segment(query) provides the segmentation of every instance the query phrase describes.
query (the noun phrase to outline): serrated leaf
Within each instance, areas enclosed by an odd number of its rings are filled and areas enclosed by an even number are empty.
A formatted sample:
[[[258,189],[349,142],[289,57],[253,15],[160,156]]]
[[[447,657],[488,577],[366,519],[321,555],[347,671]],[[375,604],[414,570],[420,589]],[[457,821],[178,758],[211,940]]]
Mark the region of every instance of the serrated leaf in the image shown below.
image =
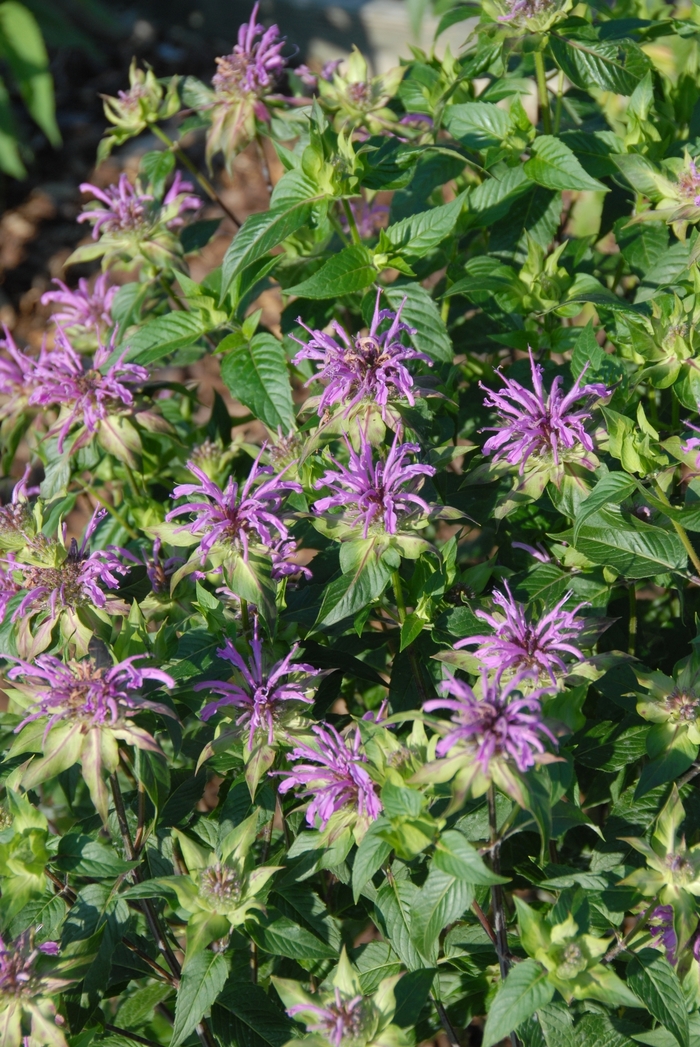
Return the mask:
[[[125,360],[145,366],[155,363],[174,351],[192,345],[205,334],[214,329],[214,325],[206,315],[200,312],[177,311],[152,319],[127,337],[123,345],[112,356],[116,358],[127,348]],[[226,319],[223,313],[221,323]]]
[[[454,357],[454,351],[451,340],[439,309],[427,290],[419,283],[392,285],[385,288],[384,296],[390,307],[396,312],[405,297],[406,301],[403,307],[401,317],[403,321],[416,329],[416,333],[412,338],[412,342],[420,351],[424,352],[434,360],[451,363]]]
[[[531,145],[532,158],[524,164],[524,171],[530,179],[540,185],[553,190],[608,191],[607,187],[597,180],[588,175],[570,148],[559,139],[550,135],[541,135]]]
[[[274,433],[281,427],[285,436],[295,428],[295,420],[290,382],[286,359],[281,343],[270,334],[261,333],[254,336],[250,342],[235,347],[223,357],[221,364],[221,375],[232,395],[246,407]],[[219,348],[225,347],[226,339]]]
[[[471,886],[464,881],[444,872],[433,864],[428,876],[412,909],[411,935],[421,954],[433,963],[437,961],[439,935],[445,927],[459,919],[472,903],[474,896]]]
[[[445,125],[451,134],[470,149],[482,150],[500,144],[507,136],[510,124],[509,113],[493,103],[478,101],[451,106],[446,112]]]
[[[261,987],[246,980],[240,980],[240,975],[238,980],[231,979],[212,1011],[212,1028],[219,1042],[243,1047],[283,1047],[293,1035],[296,1027],[283,1011],[275,1005],[270,997]]]
[[[353,615],[381,596],[389,581],[391,574],[390,570],[376,554],[374,543],[369,543],[352,570],[331,582],[325,588],[323,601],[317,620],[317,625],[331,625]]]
[[[687,564],[687,554],[678,536],[655,526],[641,523],[636,526],[622,516],[622,510],[617,506],[609,505],[595,513],[580,527],[574,544],[576,549],[594,563],[612,567],[622,576],[629,579],[646,578],[669,571],[684,570]],[[557,536],[564,540],[573,540],[573,531]]]
[[[264,920],[250,928],[251,935],[260,948],[273,956],[282,956],[299,960],[319,960],[331,958],[336,954],[335,948],[287,916],[282,916],[269,909],[269,920]]]
[[[312,209],[312,200],[296,200],[290,203],[250,216],[239,230],[227,251],[222,264],[222,274],[221,293],[223,299],[236,275],[282,242],[308,222]]]
[[[344,249],[330,258],[309,278],[294,286],[285,289],[286,294],[312,299],[336,298],[340,295],[360,291],[374,283],[378,275],[372,261],[373,255],[365,246],[355,245]]]
[[[223,988],[228,975],[228,967],[223,954],[204,951],[198,953],[184,965],[176,1001],[174,1025],[170,1047],[178,1047],[192,1033],[213,1004]]]
[[[506,979],[499,988],[491,1004],[484,1030],[483,1047],[492,1047],[534,1014],[538,1009],[551,1001],[555,991],[553,986],[547,981],[547,972],[534,959],[527,959],[512,968]]]
[[[585,521],[606,504],[611,503],[618,505],[632,494],[637,488],[637,482],[627,474],[620,472],[612,472],[602,477],[585,500],[580,505],[575,519],[574,530],[574,542],[575,542]]]
[[[427,211],[420,212],[389,226],[386,231],[386,236],[394,247],[401,249],[411,258],[422,258],[452,233],[461,213],[465,197],[463,192],[455,200]]]
[[[625,95],[631,95],[639,82],[649,70],[650,62],[644,52],[630,39],[603,41],[594,38],[578,39],[555,32],[549,38],[551,49],[557,63],[564,73],[577,87],[602,89]]]
[[[365,886],[374,875],[391,853],[391,845],[377,834],[386,823],[386,819],[379,819],[372,824],[362,840],[355,855],[352,873],[352,884],[355,903],[357,901]]]
[[[470,884],[487,886],[508,882],[508,879],[492,873],[476,850],[458,830],[447,830],[441,834],[435,850],[434,863],[435,867]]]
[[[420,889],[410,881],[393,879],[382,886],[378,892],[375,903],[386,928],[386,935],[394,951],[409,970],[418,970],[431,965],[422,954],[415,944],[411,934],[412,918]]]
[[[627,969],[627,985],[640,1000],[645,1008],[673,1034],[681,1047],[690,1047],[690,1036],[686,1001],[676,973],[668,961],[661,953],[654,949],[645,948],[635,955],[630,962]]]

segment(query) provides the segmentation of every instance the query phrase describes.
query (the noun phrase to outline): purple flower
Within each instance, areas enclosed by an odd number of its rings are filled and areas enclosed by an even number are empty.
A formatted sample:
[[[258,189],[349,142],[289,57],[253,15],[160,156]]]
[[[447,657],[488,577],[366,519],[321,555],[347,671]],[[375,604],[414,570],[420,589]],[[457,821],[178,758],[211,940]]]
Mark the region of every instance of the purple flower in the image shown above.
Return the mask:
[[[81,604],[91,604],[98,608],[105,608],[106,598],[101,584],[115,590],[121,584],[118,576],[128,574],[128,568],[120,561],[112,550],[98,550],[88,553],[88,543],[97,526],[106,515],[106,509],[97,509],[93,515],[80,546],[74,538],[67,549],[55,540],[51,541],[40,533],[27,544],[25,559],[31,559],[31,563],[13,563],[12,567],[22,572],[20,587],[28,592],[12,616],[13,623],[40,609],[47,609],[52,619],[63,610],[73,610]],[[4,565],[9,568],[7,559]]]
[[[66,437],[75,423],[84,425],[84,433],[72,444],[72,452],[82,446],[99,430],[99,423],[125,407],[130,408],[134,405],[134,395],[129,386],[146,382],[149,372],[141,366],[124,362],[125,351],[115,362],[105,369],[114,345],[99,345],[91,362],[73,348],[65,331],[58,326],[55,337],[55,348],[36,363],[33,374],[34,387],[29,399],[30,404],[44,407],[57,406],[64,408],[59,418],[49,431],[49,436],[58,434],[58,451],[62,452]]]
[[[551,456],[555,465],[559,464],[561,455],[579,446],[590,452],[594,451],[594,444],[583,423],[592,416],[586,409],[573,410],[576,401],[604,397],[610,392],[601,382],[580,386],[587,364],[568,394],[561,391],[562,377],[558,376],[554,379],[549,394],[545,394],[542,382],[543,368],[535,364],[531,349],[529,351],[534,393],[498,372],[505,384],[505,389],[498,394],[479,384],[488,394],[484,401],[484,406],[496,408],[499,413],[498,425],[485,427],[496,434],[484,443],[483,454],[494,454],[494,461],[504,460],[512,465],[518,464],[521,476],[530,456]],[[590,469],[595,465],[583,457],[582,462]]]
[[[28,489],[28,480],[32,467],[28,464],[21,479],[14,486],[10,503],[0,506],[0,547],[20,549],[34,536],[36,528],[27,499],[30,495],[38,493],[38,488]]]
[[[33,944],[33,931],[24,931],[9,947],[0,936],[0,996],[5,997],[31,993],[37,989],[38,977],[34,969],[36,962],[41,955],[57,955],[59,951],[58,943],[50,941],[37,946]]]
[[[0,562],[0,622],[3,621],[9,604],[13,597],[22,591],[21,586],[14,578],[13,573],[17,567],[14,552],[8,552],[3,562]]]
[[[175,687],[175,680],[160,669],[134,665],[143,655],[131,656],[105,670],[91,658],[64,663],[58,658],[49,654],[37,655],[34,664],[18,659],[7,675],[11,681],[21,680],[21,690],[35,699],[29,713],[15,729],[16,733],[28,723],[48,716],[45,734],[58,722],[70,720],[79,721],[89,727],[104,725],[113,726],[136,712],[148,710],[172,716],[172,711],[166,706],[146,700],[128,692],[142,690],[146,680],[155,680],[169,688]]]
[[[194,514],[195,518],[180,528],[200,538],[200,549],[203,561],[216,543],[220,541],[240,546],[247,560],[250,536],[255,537],[266,546],[273,546],[279,538],[288,539],[289,532],[281,517],[283,500],[288,492],[300,493],[302,489],[298,483],[280,479],[284,472],[275,477],[271,467],[259,465],[262,450],[242,487],[230,477],[224,491],[192,462],[187,463],[189,470],[200,480],[200,484],[179,484],[173,491],[173,498],[200,495],[207,499],[180,506],[168,513],[166,517],[167,522],[186,514]],[[269,477],[258,484],[261,477]]]
[[[115,286],[109,286],[109,274],[101,274],[95,281],[94,287],[91,292],[87,279],[80,279],[76,290],[72,290],[63,282],[57,279],[53,281],[59,289],[45,293],[40,300],[42,304],[56,303],[60,308],[51,315],[54,322],[70,327],[79,327],[101,331],[112,326],[111,306],[119,288]]]
[[[502,610],[504,617],[492,615],[478,609],[475,614],[493,628],[493,634],[474,635],[461,640],[454,645],[456,649],[472,646],[478,646],[475,656],[486,669],[499,671],[528,669],[546,672],[555,683],[555,669],[564,672],[568,671],[561,655],[568,654],[579,660],[583,659],[582,653],[573,642],[579,638],[585,623],[576,614],[584,604],[580,604],[571,610],[563,610],[572,593],[568,592],[553,609],[536,621],[531,620],[524,605],[514,600],[507,582],[504,582],[505,594],[497,590],[493,594],[493,600]]]
[[[335,508],[347,509],[348,522],[352,523],[363,522],[363,537],[367,537],[371,525],[376,524],[387,533],[396,534],[400,516],[407,516],[419,509],[426,513],[430,513],[430,506],[415,493],[422,483],[422,477],[434,475],[436,470],[431,465],[407,464],[405,460],[409,454],[419,454],[420,445],[409,443],[398,444],[398,433],[385,460],[373,461],[372,445],[362,433],[360,453],[354,450],[349,440],[345,438],[349,456],[347,467],[329,455],[336,470],[328,470],[314,485],[315,489],[330,488],[333,494],[320,499],[313,506],[314,513],[322,513]]]
[[[321,396],[317,412],[321,416],[335,404],[343,403],[346,417],[355,405],[366,399],[380,405],[384,412],[390,398],[405,397],[412,406],[415,402],[412,377],[405,365],[407,360],[421,360],[432,367],[432,362],[428,356],[402,344],[399,338],[401,332],[415,334],[416,330],[401,322],[400,318],[405,299],[396,313],[388,309],[379,310],[379,291],[369,333],[352,337],[334,320],[332,326],[340,341],[323,331],[309,329],[300,318],[296,321],[312,335],[308,345],[295,338],[304,348],[295,356],[295,363],[308,359],[319,362],[320,368],[307,385],[316,380],[322,380],[328,383]],[[388,328],[380,333],[379,328],[386,319],[390,321]]]
[[[291,701],[312,704],[313,699],[304,692],[309,688],[309,679],[291,680],[285,678],[295,674],[314,674],[318,671],[310,664],[292,661],[300,645],[296,643],[285,658],[267,668],[263,654],[263,645],[258,636],[256,627],[251,644],[252,656],[245,661],[228,638],[223,648],[217,650],[218,656],[231,662],[237,671],[235,682],[207,681],[195,685],[196,692],[206,688],[223,697],[207,704],[201,711],[202,719],[207,720],[228,705],[243,710],[236,721],[236,726],[249,725],[248,747],[252,752],[254,735],[260,729],[267,731],[267,745],[273,745],[275,727],[284,711],[284,703]]]
[[[696,161],[691,159],[688,165],[688,169],[682,172],[679,176],[677,182],[677,189],[680,196],[686,201],[691,203],[696,207],[700,207],[700,172],[696,164]]]
[[[257,1],[252,10],[250,22],[241,24],[238,34],[238,41],[230,55],[216,59],[217,71],[212,80],[217,101],[237,99],[247,94],[260,98],[271,90],[285,66],[285,60],[281,54],[285,40],[280,38],[278,26],[273,25],[267,30],[256,22],[259,6]]]
[[[161,220],[161,209],[152,195],[144,192],[139,182],[132,184],[123,172],[117,184],[102,189],[89,183],[81,183],[80,192],[89,192],[106,206],[90,208],[79,215],[77,221],[93,223],[92,239],[97,240],[103,233],[112,234],[149,230]],[[164,225],[171,230],[183,225],[185,212],[200,209],[201,201],[197,196],[191,195],[194,187],[177,172],[172,185],[162,202],[162,210],[168,215]]]
[[[280,581],[285,578],[296,576],[302,576],[307,580],[312,579],[312,571],[304,565],[297,562],[294,558],[298,552],[297,542],[292,539],[281,539],[269,548],[272,563],[271,572],[272,581]]]
[[[375,785],[364,766],[368,760],[360,751],[361,737],[357,728],[352,742],[343,738],[331,724],[315,725],[312,729],[317,737],[316,748],[301,742],[289,756],[290,761],[305,760],[291,771],[281,773],[284,778],[278,790],[283,794],[293,789],[301,789],[301,795],[313,797],[306,814],[306,822],[313,827],[318,816],[323,830],[334,813],[346,808],[352,808],[360,816],[372,821],[378,817],[382,809]]]
[[[649,928],[653,943],[657,947],[661,946],[665,950],[668,961],[674,966],[677,962],[676,952],[678,943],[674,927],[674,914],[672,905],[660,905],[654,909],[649,920]]]
[[[354,218],[358,233],[362,239],[368,239],[376,235],[381,229],[386,227],[390,208],[375,201],[371,203],[363,198],[349,201],[349,205]],[[340,216],[341,226],[347,231],[350,227],[344,212]],[[404,328],[413,332],[412,328]]]
[[[549,563],[553,560],[542,543],[538,542],[536,548],[526,543],[515,542],[511,542],[511,548],[516,549],[521,549],[528,553],[537,560],[542,563]]]
[[[140,557],[127,550],[112,546],[109,551],[118,552],[134,564],[146,567],[146,573],[154,593],[160,594],[169,591],[169,580],[171,576],[183,561],[183,557],[175,556],[163,559],[160,554],[162,544],[160,538],[155,538],[152,549],[152,553],[150,557],[143,551]]]
[[[488,774],[490,761],[496,757],[512,760],[520,772],[525,772],[535,764],[535,754],[545,752],[542,735],[556,747],[556,739],[542,722],[540,699],[543,694],[551,693],[552,687],[535,689],[523,697],[521,689],[524,682],[530,685],[536,682],[536,673],[522,672],[506,683],[501,683],[500,677],[490,682],[486,673],[482,674],[483,697],[478,699],[469,685],[455,678],[449,679],[442,684],[442,689],[454,697],[437,699],[426,702],[423,707],[427,712],[437,709],[447,709],[453,712],[451,719],[454,725],[437,744],[437,755],[444,758],[453,747],[466,744],[482,767],[484,774]],[[521,696],[513,698],[514,693]]]
[[[311,1025],[307,1025],[307,1031],[322,1033],[333,1047],[340,1047],[344,1042],[350,1044],[359,1040],[367,1019],[363,1005],[364,997],[360,995],[350,998],[344,998],[336,986],[335,991],[335,1000],[324,1007],[306,1003],[296,1004],[287,1009],[288,1016],[293,1017],[300,1012],[313,1013],[319,1020]]]
[[[519,18],[530,19],[534,18],[548,9],[553,6],[552,0],[506,0],[509,10],[506,14],[498,16],[498,21],[503,22],[507,22],[514,21]]]

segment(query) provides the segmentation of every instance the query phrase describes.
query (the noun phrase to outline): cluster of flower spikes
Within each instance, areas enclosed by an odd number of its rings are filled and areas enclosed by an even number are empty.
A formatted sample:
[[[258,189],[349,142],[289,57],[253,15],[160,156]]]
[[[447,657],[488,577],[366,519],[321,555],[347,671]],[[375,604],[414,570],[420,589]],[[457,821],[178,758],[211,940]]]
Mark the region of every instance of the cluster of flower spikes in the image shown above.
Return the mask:
[[[107,514],[105,509],[97,509],[89,522],[80,545],[74,537],[66,546],[66,527],[64,523],[62,542],[36,533],[27,499],[28,466],[23,478],[14,488],[11,503],[0,507],[0,547],[10,548],[0,563],[7,580],[10,598],[20,592],[26,593],[11,617],[14,623],[39,610],[47,610],[51,621],[63,610],[74,609],[81,604],[90,604],[100,609],[106,606],[104,587],[115,590],[128,569],[119,559],[114,549],[89,551],[89,542],[96,529]],[[4,599],[8,594],[3,592],[3,614],[9,601]]]
[[[335,991],[335,999],[326,1006],[310,1005],[305,1003],[291,1006],[287,1012],[292,1018],[301,1011],[312,1011],[317,1019],[314,1024],[307,1026],[309,1031],[322,1033],[332,1047],[341,1047],[345,1043],[351,1043],[360,1038],[366,1020],[364,998],[361,994],[348,998],[344,997],[336,986]]]
[[[306,384],[319,380],[326,382],[318,407],[318,415],[322,416],[336,405],[343,404],[345,417],[357,405],[364,401],[381,405],[383,415],[390,400],[402,396],[413,406],[415,402],[413,380],[405,361],[420,360],[432,367],[432,360],[425,354],[403,344],[399,337],[402,332],[413,336],[417,331],[400,320],[405,300],[396,312],[379,308],[380,292],[378,292],[369,333],[351,336],[334,320],[332,326],[339,339],[324,331],[308,328],[299,317],[297,322],[309,332],[311,339],[307,344],[296,338],[302,348],[295,358],[295,363],[308,359],[319,364],[319,369]],[[389,326],[380,332],[380,326],[388,320]]]
[[[484,443],[483,454],[493,455],[494,460],[518,466],[521,475],[531,459],[549,458],[557,466],[569,451],[583,449],[584,455],[580,462],[590,468],[595,468],[595,464],[586,459],[585,452],[594,452],[594,443],[584,424],[591,416],[587,407],[592,401],[609,395],[609,390],[601,383],[581,384],[586,368],[581,373],[568,393],[563,393],[561,375],[555,378],[547,395],[542,380],[544,369],[535,363],[531,349],[529,352],[533,391],[528,390],[522,384],[499,373],[506,387],[499,392],[494,392],[480,383],[481,388],[488,394],[484,401],[486,407],[495,408],[498,414],[497,424],[485,428],[495,433]],[[577,402],[582,400],[585,406],[576,407]]]
[[[21,682],[23,691],[34,698],[28,714],[14,730],[19,731],[25,724],[47,717],[46,734],[56,723],[68,720],[79,721],[88,726],[113,726],[137,712],[147,710],[171,716],[172,712],[168,707],[137,696],[147,680],[153,680],[171,689],[176,683],[170,675],[158,669],[134,664],[146,656],[140,655],[131,656],[107,668],[101,667],[93,657],[65,662],[50,654],[40,654],[32,664],[19,659],[12,659],[17,663],[8,672],[8,679]]]
[[[103,233],[113,234],[149,230],[163,222],[170,231],[180,228],[185,222],[187,212],[200,210],[201,200],[194,194],[193,184],[182,179],[180,173],[176,172],[172,185],[164,197],[160,205],[151,194],[145,193],[139,183],[131,183],[126,174],[122,173],[117,184],[103,189],[90,183],[81,183],[80,192],[90,193],[105,206],[86,209],[78,217],[78,222],[88,222],[92,224],[92,238],[97,241]]]

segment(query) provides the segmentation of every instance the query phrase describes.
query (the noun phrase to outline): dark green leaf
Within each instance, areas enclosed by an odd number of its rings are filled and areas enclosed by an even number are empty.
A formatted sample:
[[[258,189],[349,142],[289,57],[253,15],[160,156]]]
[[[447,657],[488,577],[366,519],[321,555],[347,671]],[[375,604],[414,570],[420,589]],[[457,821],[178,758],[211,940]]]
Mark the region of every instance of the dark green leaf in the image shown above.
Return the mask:
[[[234,238],[224,257],[222,268],[222,282],[221,289],[222,297],[226,294],[234,278],[248,266],[278,245],[308,222],[313,204],[308,200],[300,200],[262,213],[251,215],[244,223]]]
[[[627,971],[627,985],[640,1000],[645,1008],[673,1034],[681,1047],[690,1047],[690,1037],[686,1001],[676,973],[664,956],[654,949],[645,948],[636,954],[629,963]]]
[[[549,1003],[554,995],[555,989],[547,980],[547,972],[534,959],[527,959],[512,967],[506,979],[501,985],[491,1005],[484,1030],[483,1047],[492,1047],[534,1014],[541,1007]]]
[[[250,342],[235,347],[222,358],[221,375],[232,395],[246,407],[274,433],[280,428],[285,435],[295,429],[295,420],[287,362],[281,343],[270,334],[262,333],[254,336]],[[226,345],[225,338],[218,348],[224,349]]]
[[[170,1047],[178,1047],[194,1030],[209,1010],[223,988],[228,975],[227,963],[223,955],[209,951],[195,953],[190,961],[185,963],[177,995],[174,1025]]]
[[[372,284],[378,275],[372,261],[372,254],[365,246],[355,245],[344,249],[327,260],[311,277],[292,287],[286,289],[286,293],[304,298],[317,299],[335,298],[341,295],[362,290]]]

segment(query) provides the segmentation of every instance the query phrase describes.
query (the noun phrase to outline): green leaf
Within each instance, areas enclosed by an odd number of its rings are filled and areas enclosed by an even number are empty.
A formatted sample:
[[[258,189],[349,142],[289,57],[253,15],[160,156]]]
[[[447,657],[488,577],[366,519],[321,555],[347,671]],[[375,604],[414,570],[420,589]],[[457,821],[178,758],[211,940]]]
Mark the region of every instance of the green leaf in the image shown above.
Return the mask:
[[[235,347],[223,357],[221,364],[221,375],[232,395],[246,407],[274,433],[280,426],[285,436],[296,427],[289,376],[286,359],[281,343],[270,334],[262,333],[254,336],[250,342]],[[225,338],[218,348],[225,349],[226,343]]]
[[[555,989],[547,980],[547,973],[534,959],[527,959],[512,968],[493,999],[484,1030],[483,1047],[492,1047],[534,1014],[537,1010],[550,1002],[554,995]]]
[[[377,893],[376,904],[386,929],[386,936],[394,951],[409,970],[418,970],[431,965],[414,943],[411,932],[413,915],[419,894],[419,888],[409,880],[393,880],[383,885]]]
[[[549,189],[560,190],[594,191],[599,190],[608,191],[607,187],[597,180],[588,175],[570,148],[559,139],[549,135],[541,135],[531,144],[531,151],[534,155],[524,165],[524,171],[531,180]]]
[[[574,530],[574,542],[575,542],[585,521],[607,503],[612,503],[618,506],[637,489],[637,482],[627,474],[622,472],[611,472],[601,478],[588,496],[580,505],[575,519]]]
[[[118,1024],[123,1028],[132,1029],[142,1023],[152,1019],[155,1007],[173,993],[173,987],[166,983],[159,982],[144,986],[125,999],[118,1011]]]
[[[362,290],[373,283],[378,275],[372,261],[373,255],[365,246],[355,245],[344,249],[327,260],[311,277],[292,287],[284,289],[286,294],[313,299],[337,298],[338,296]]]
[[[455,200],[427,211],[420,212],[404,219],[388,227],[385,234],[393,246],[401,250],[410,258],[422,258],[452,233],[461,213],[466,194],[462,193]]]
[[[18,179],[26,177],[26,169],[20,157],[17,138],[17,130],[9,94],[3,79],[0,76],[0,169],[7,174]]]
[[[391,845],[379,836],[378,832],[387,824],[385,818],[380,818],[372,824],[359,845],[354,860],[352,874],[352,883],[354,899],[357,902],[364,888],[391,853]]]
[[[223,988],[228,975],[227,962],[222,954],[205,951],[196,954],[189,962],[185,961],[176,1001],[174,1025],[170,1047],[178,1047],[194,1030],[204,1016],[209,1010]]]
[[[318,614],[317,625],[331,625],[353,615],[381,596],[389,581],[392,572],[377,555],[374,541],[368,543],[362,556],[357,561],[353,569],[328,584],[325,588],[322,605]]]
[[[685,997],[676,973],[667,960],[661,953],[654,949],[645,948],[635,955],[630,962],[627,969],[627,985],[640,1000],[645,1008],[673,1034],[681,1047],[690,1047],[689,1023]]]
[[[140,166],[152,188],[152,191],[157,198],[162,196],[167,178],[175,168],[175,155],[169,150],[155,150],[146,153],[141,157]]]
[[[63,872],[71,872],[94,879],[120,876],[140,863],[126,861],[120,858],[111,847],[86,835],[78,833],[69,833],[60,839],[57,856],[54,863]]]
[[[412,643],[420,634],[426,624],[425,619],[417,614],[413,613],[408,615],[401,626],[400,637],[400,651],[402,651]]]
[[[651,63],[642,50],[630,39],[603,41],[595,39],[574,39],[555,32],[549,38],[551,50],[557,63],[564,73],[576,86],[584,89],[593,88],[612,91],[624,95],[631,95],[640,81],[650,69]]]
[[[248,980],[235,980],[231,978],[212,1011],[212,1027],[219,1043],[239,1047],[283,1047],[293,1035],[296,1027],[283,1011],[276,1006],[262,987]]]
[[[491,146],[497,146],[507,137],[510,125],[509,113],[495,104],[479,101],[454,105],[448,109],[445,118],[445,125],[451,134],[468,148],[482,151]]]
[[[442,833],[435,850],[434,863],[435,867],[470,884],[487,886],[509,882],[507,878],[496,875],[489,870],[476,850],[458,830],[448,830]]]
[[[445,927],[459,919],[472,903],[474,896],[473,888],[464,881],[444,872],[433,864],[426,880],[412,909],[411,935],[421,954],[435,963],[438,957],[438,943],[439,935]]]
[[[149,321],[126,338],[125,343],[127,349],[126,360],[145,366],[155,363],[176,350],[193,345],[205,334],[216,327],[205,314],[198,311],[175,311]],[[123,350],[123,346],[112,355],[115,359]],[[115,362],[112,357],[109,362]]]
[[[221,218],[215,218],[198,221],[184,227],[180,234],[180,240],[184,254],[190,254],[198,251],[208,244],[221,225]]]
[[[268,911],[268,917],[250,928],[250,934],[259,947],[273,956],[283,956],[298,960],[321,960],[336,956],[335,948],[287,916],[281,916],[271,908]]]
[[[594,563],[612,567],[622,576],[629,579],[646,578],[669,571],[684,570],[687,564],[687,554],[678,536],[655,526],[625,519],[619,506],[608,505],[592,515],[580,527],[574,544],[576,549]],[[573,540],[573,530],[559,535],[560,539]]]
[[[55,118],[55,107],[53,82],[49,68],[49,60],[39,26],[33,15],[24,5],[13,0],[0,3],[0,53],[9,66],[16,80],[25,103],[31,115],[55,148],[61,144],[61,137]]]
[[[305,199],[295,201],[288,205],[273,208],[268,211],[252,215],[247,219],[234,238],[224,257],[222,268],[221,295],[225,296],[234,278],[248,266],[278,245],[308,222],[312,208],[312,201]]]

